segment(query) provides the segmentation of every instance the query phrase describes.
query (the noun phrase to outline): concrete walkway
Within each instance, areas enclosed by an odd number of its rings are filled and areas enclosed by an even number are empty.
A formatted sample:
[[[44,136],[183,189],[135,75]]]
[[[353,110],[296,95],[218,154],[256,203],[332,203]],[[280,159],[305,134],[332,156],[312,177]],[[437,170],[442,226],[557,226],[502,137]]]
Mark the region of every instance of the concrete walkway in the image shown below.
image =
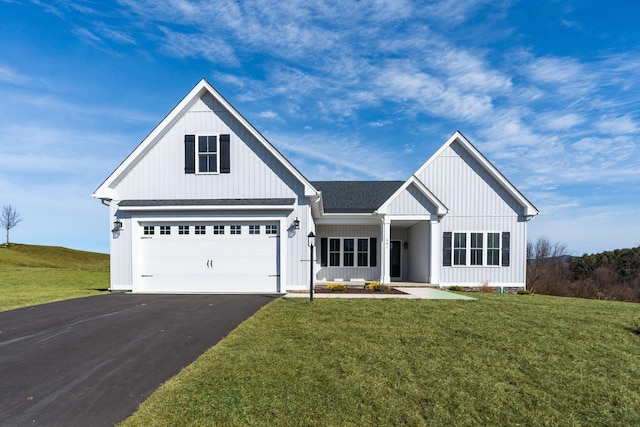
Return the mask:
[[[398,294],[374,293],[351,294],[337,292],[333,293],[314,293],[314,298],[364,298],[383,299],[387,298],[406,299],[429,299],[452,300],[476,300],[474,298],[442,290],[426,287],[393,287],[406,294]],[[284,297],[301,298],[309,298],[309,292],[303,293],[287,293]]]

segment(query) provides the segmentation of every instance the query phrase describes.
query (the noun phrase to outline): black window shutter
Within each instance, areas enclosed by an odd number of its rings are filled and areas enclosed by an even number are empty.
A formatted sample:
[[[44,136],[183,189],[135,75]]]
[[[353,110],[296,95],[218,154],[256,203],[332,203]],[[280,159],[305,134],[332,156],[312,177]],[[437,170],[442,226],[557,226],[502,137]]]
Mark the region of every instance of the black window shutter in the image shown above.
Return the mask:
[[[510,232],[503,232],[502,235],[502,266],[509,266],[510,264]]]
[[[377,265],[377,248],[378,250],[377,243],[377,238],[373,237],[371,238],[370,239],[370,259],[369,263],[370,267],[376,267]]]
[[[321,266],[327,266],[328,250],[328,239],[326,238],[321,238],[320,241],[320,256]]]
[[[220,134],[220,173],[230,173],[230,134]]]
[[[442,266],[451,266],[452,250],[452,232],[443,232],[443,252],[442,257],[443,255]]]
[[[185,135],[185,169],[184,167],[185,174],[195,174],[195,135]]]

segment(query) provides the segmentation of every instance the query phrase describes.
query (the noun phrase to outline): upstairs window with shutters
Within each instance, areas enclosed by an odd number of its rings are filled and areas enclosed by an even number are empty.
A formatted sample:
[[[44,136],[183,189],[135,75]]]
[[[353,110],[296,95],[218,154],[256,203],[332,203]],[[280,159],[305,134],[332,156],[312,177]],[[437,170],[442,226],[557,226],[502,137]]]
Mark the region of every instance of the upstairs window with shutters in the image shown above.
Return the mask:
[[[185,135],[184,141],[185,147],[185,164],[184,170],[186,174],[223,174],[230,173],[230,134],[221,134],[219,135]]]
[[[218,166],[218,140],[217,136],[198,136],[198,173],[217,173],[219,169]]]

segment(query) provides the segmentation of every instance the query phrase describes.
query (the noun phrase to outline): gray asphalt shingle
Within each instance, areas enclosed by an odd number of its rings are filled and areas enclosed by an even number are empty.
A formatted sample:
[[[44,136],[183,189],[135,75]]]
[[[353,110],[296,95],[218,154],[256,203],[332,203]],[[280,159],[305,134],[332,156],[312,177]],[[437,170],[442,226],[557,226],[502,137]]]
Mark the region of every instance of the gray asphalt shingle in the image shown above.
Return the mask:
[[[393,193],[401,187],[404,181],[313,181],[312,184],[316,189],[322,192],[324,211],[327,213],[367,213],[372,212],[379,208]]]

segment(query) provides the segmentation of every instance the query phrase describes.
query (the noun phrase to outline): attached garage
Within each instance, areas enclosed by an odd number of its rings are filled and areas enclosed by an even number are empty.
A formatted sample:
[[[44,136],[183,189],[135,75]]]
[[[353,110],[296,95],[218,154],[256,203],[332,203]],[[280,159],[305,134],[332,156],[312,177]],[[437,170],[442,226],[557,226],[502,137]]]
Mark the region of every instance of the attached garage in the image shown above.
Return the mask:
[[[136,221],[138,229],[135,245],[137,256],[136,265],[134,269],[133,292],[175,293],[280,293],[280,233],[278,221],[202,221],[195,222]]]

